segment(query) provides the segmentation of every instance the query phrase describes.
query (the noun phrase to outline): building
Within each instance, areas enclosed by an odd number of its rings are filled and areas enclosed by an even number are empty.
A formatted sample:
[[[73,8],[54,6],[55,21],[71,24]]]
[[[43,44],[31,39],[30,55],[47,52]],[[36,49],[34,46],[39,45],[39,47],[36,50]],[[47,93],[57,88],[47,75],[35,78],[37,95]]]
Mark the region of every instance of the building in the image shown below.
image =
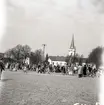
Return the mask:
[[[25,58],[23,62],[28,65],[30,64],[30,58],[28,56],[26,59]]]
[[[48,60],[50,64],[59,65],[57,64],[62,65],[66,65],[67,63],[65,61],[66,57],[62,56],[50,56]],[[74,36],[73,34],[71,44],[69,50],[68,49],[69,56],[74,56],[76,52],[76,48],[74,44]]]
[[[74,44],[74,36],[73,34],[71,43],[68,53],[69,51],[69,56],[74,56],[76,52],[76,48]]]
[[[48,62],[51,64],[53,64],[57,66],[58,65],[62,65],[62,66],[66,65],[65,58],[67,57],[61,56],[49,56]]]

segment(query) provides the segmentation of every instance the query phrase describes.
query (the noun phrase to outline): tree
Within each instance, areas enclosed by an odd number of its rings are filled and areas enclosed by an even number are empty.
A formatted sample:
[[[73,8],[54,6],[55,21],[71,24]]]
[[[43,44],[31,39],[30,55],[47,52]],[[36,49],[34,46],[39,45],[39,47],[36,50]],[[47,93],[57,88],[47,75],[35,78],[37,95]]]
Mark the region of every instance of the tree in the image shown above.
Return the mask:
[[[24,58],[23,51],[23,49],[22,45],[17,45],[16,47],[12,48],[12,51],[11,52],[14,58],[14,59],[19,60]]]
[[[99,47],[94,48],[91,53],[90,53],[88,57],[88,61],[89,63],[93,63],[96,64],[97,68],[102,64],[101,56],[103,52],[104,48],[104,47],[103,47],[97,46]]]
[[[43,62],[42,55],[42,50],[38,49],[40,50],[36,50],[35,52],[31,52],[30,56],[30,60],[32,64],[37,64]]]
[[[23,46],[19,44],[20,45],[15,46],[14,48],[10,49],[9,50],[5,52],[5,55],[10,58],[12,57],[14,60],[20,61],[24,59],[29,56],[30,52],[31,52],[31,48],[27,45]]]
[[[10,58],[11,56],[11,49],[10,49],[6,51],[4,55],[6,58]]]
[[[68,54],[65,59],[65,62],[68,64],[70,60],[70,56]]]
[[[49,57],[47,53],[46,56],[45,61],[48,65],[49,62],[48,61]]]
[[[24,45],[23,48],[23,50],[25,58],[28,57],[29,57],[31,50],[31,49],[28,45]]]
[[[79,61],[79,57],[77,53],[75,56],[71,56],[67,55],[65,60],[67,63],[68,64],[72,64],[73,62],[73,64]]]

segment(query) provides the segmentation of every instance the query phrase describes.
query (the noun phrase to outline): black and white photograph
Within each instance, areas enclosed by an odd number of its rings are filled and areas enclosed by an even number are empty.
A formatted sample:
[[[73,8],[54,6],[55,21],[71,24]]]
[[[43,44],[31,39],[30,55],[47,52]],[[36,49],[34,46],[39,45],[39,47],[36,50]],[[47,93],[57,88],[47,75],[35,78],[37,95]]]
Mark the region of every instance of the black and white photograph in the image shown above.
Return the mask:
[[[103,105],[104,89],[103,84],[104,84],[101,80],[104,71],[103,57],[102,57],[104,49],[103,45],[104,23],[104,0],[0,0],[0,13],[0,50],[0,105]],[[4,9],[3,13],[1,11]]]

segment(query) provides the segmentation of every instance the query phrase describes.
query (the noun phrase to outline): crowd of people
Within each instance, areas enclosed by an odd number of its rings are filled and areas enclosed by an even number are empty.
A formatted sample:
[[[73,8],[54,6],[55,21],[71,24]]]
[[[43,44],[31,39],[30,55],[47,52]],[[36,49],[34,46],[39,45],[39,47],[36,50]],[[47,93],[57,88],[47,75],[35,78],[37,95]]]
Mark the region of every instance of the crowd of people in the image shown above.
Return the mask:
[[[88,76],[95,77],[98,71],[95,65],[86,64],[82,65],[83,64],[76,65],[78,64],[64,65],[65,66],[61,65],[57,65],[45,63],[40,63],[36,65],[36,64],[31,65],[19,63],[7,63],[5,66],[5,68],[10,70],[13,71],[22,70],[26,73],[29,71],[34,71],[38,73],[47,73],[49,74],[54,72],[55,73],[62,73],[64,75],[78,75],[79,78]]]
[[[57,65],[46,63],[47,62],[35,64],[19,63],[14,62],[16,63],[9,63],[9,62],[5,64],[1,61],[3,60],[0,60],[0,69],[1,67],[0,74],[1,74],[3,70],[7,69],[11,71],[14,71],[23,70],[25,74],[26,73],[29,71],[34,71],[38,73],[44,73],[42,74],[49,73],[47,74],[56,73],[62,73],[64,75],[76,75],[80,78],[82,77],[86,77],[88,76],[93,77],[98,76],[99,78],[100,74],[100,70],[96,68],[97,67],[93,64],[83,64],[85,65],[79,64],[61,65],[57,64]]]

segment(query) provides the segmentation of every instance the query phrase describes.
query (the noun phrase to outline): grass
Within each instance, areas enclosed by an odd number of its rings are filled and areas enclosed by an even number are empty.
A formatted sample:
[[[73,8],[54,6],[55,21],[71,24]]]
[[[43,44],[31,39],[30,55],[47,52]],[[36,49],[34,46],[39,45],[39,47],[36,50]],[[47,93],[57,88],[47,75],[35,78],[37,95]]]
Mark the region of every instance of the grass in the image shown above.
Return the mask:
[[[3,78],[1,82],[3,83],[3,85],[0,98],[0,105],[72,105],[75,103],[84,103],[90,105],[96,105],[94,104],[98,101],[97,97],[98,93],[98,88],[97,83],[98,79],[96,78],[91,78],[87,77],[83,78],[77,78],[77,76],[66,76],[54,74],[55,75],[49,74],[37,74],[33,72],[30,72],[26,74],[22,72],[15,72],[5,71],[3,74]]]

